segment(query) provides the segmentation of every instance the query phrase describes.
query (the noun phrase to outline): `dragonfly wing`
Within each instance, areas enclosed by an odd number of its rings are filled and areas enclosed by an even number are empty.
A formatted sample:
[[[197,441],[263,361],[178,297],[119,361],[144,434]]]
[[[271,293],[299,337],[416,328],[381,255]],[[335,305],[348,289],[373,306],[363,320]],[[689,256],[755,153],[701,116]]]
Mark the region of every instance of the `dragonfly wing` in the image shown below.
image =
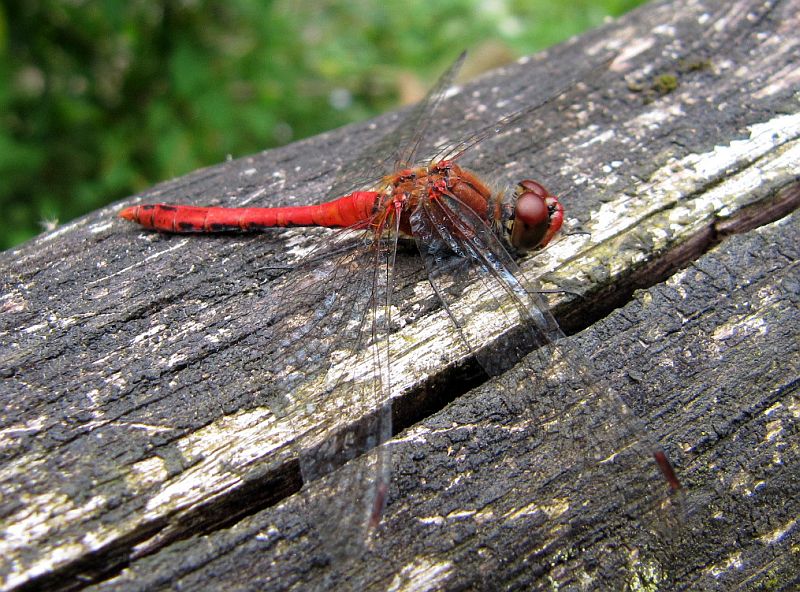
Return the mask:
[[[519,122],[530,117],[533,113],[556,100],[582,80],[603,75],[613,58],[606,55],[593,61],[586,67],[558,77],[537,79],[535,87],[524,89],[524,96],[528,106],[510,113],[488,125],[466,126],[459,129],[450,129],[448,142],[435,142],[429,135],[435,121],[452,121],[452,115],[437,116],[466,58],[466,52],[462,52],[454,62],[440,77],[423,100],[402,117],[392,130],[360,152],[359,156],[345,164],[337,175],[329,193],[332,198],[358,190],[372,187],[385,176],[401,169],[444,159],[456,159],[483,141]]]
[[[585,68],[557,77],[538,79],[535,87],[524,89],[524,96],[528,106],[507,114],[487,125],[467,125],[458,129],[449,129],[447,142],[436,142],[430,135],[431,127],[435,121],[452,121],[452,115],[437,116],[466,58],[466,52],[462,52],[454,62],[441,76],[422,101],[415,106],[385,135],[362,151],[359,156],[344,165],[337,175],[329,194],[333,198],[360,189],[371,188],[385,176],[398,170],[445,159],[456,159],[485,140],[531,116],[537,111],[556,100],[582,80],[602,75],[611,61],[609,55],[595,60]],[[460,111],[461,107],[456,107],[454,111]]]
[[[374,186],[384,176],[395,172],[399,169],[410,167],[416,163],[420,146],[425,145],[425,137],[436,111],[452,85],[466,58],[466,52],[462,52],[454,62],[441,76],[425,97],[406,114],[391,131],[362,151],[360,155],[342,167],[330,191],[331,196],[343,195],[358,189]]]
[[[423,156],[431,161],[456,160],[482,142],[499,134],[515,125],[532,120],[534,115],[559,100],[572,90],[579,82],[595,80],[608,71],[608,67],[617,55],[607,55],[594,59],[585,67],[554,77],[537,78],[535,86],[524,89],[524,107],[506,114],[499,118],[495,116],[489,124],[479,125],[470,129],[464,129],[452,139],[435,146]],[[536,151],[535,147],[527,149]]]
[[[567,500],[564,510],[550,514],[549,530],[565,526],[572,533],[603,517],[591,512],[606,513],[610,503],[621,512],[635,506],[644,525],[663,523],[660,533],[666,535],[680,513],[652,455],[659,450],[619,396],[593,374],[589,361],[567,341],[534,289],[488,226],[474,211],[453,197],[422,201],[412,216],[412,228],[433,287],[465,343],[489,375],[498,375],[517,363],[525,368],[525,383],[503,386],[503,380],[494,381],[498,389],[506,389],[506,400],[517,402],[518,412],[541,427],[541,438],[528,452],[538,457],[539,475],[525,475],[524,489],[532,497],[530,502],[542,508],[561,507],[559,480],[569,479],[573,491],[596,492],[580,500]],[[636,490],[619,491],[620,474],[637,470]],[[641,530],[649,537],[649,525]],[[629,558],[619,556],[620,564]]]
[[[492,231],[476,213],[452,196],[440,199],[423,200],[411,217],[413,234],[423,258],[432,286],[469,348],[477,357],[483,368],[492,376],[502,373],[528,353],[537,348],[560,339],[564,335],[530,282],[523,275],[510,255],[499,242]],[[488,338],[486,321],[495,325],[491,332],[499,334],[516,331],[516,335],[508,334],[520,343],[508,351],[498,352],[495,348],[478,347]],[[465,291],[470,282],[477,282],[477,288],[470,292]]]
[[[324,242],[300,264],[273,283],[263,324],[272,336],[268,357],[279,361],[262,379],[268,404],[281,428],[289,432],[295,445],[304,484],[321,479],[353,459],[375,449],[366,463],[358,463],[359,469],[350,467],[334,478],[336,494],[328,497],[324,507],[309,517],[312,527],[320,534],[324,549],[337,559],[358,555],[376,523],[383,505],[389,477],[388,449],[379,445],[391,437],[391,413],[389,397],[387,330],[391,288],[391,265],[396,247],[392,236],[379,237],[363,231],[342,230]],[[323,253],[337,253],[328,258]]]

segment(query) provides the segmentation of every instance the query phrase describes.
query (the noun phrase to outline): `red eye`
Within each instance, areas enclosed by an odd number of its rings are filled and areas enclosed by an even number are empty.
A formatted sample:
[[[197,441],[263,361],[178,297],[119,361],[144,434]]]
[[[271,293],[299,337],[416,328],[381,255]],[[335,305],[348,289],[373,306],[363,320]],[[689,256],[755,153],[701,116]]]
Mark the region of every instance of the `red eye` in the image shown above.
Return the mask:
[[[563,208],[556,196],[550,195],[544,186],[533,180],[525,180],[519,183],[518,195],[511,234],[511,244],[520,251],[542,248],[548,244],[563,223]]]
[[[549,227],[549,218],[548,209],[544,198],[530,192],[525,192],[517,199],[515,214],[515,222],[521,222],[530,227],[537,227],[543,224]]]

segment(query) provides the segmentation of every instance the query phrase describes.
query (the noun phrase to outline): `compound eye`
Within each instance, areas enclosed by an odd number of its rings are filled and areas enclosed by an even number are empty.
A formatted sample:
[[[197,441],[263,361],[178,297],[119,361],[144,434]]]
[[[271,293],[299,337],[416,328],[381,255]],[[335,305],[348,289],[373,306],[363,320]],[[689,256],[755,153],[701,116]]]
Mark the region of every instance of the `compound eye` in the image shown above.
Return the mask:
[[[529,227],[539,227],[541,224],[546,229],[549,224],[549,214],[547,205],[544,197],[533,193],[525,191],[518,199],[516,205],[515,220],[524,224]]]
[[[543,240],[548,230],[550,223],[550,217],[545,199],[529,191],[525,191],[517,198],[511,236],[511,241],[515,248],[524,251],[537,248]]]
[[[544,186],[534,180],[523,180],[518,184],[517,195],[510,232],[510,242],[518,251],[524,251],[542,248],[547,245],[562,226],[564,214],[564,210],[557,197],[550,194]]]

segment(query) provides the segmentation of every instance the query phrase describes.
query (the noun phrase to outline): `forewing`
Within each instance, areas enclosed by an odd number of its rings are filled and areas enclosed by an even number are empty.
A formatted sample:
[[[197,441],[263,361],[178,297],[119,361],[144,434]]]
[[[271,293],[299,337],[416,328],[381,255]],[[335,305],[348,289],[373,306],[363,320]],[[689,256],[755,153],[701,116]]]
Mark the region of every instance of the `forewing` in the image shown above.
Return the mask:
[[[512,126],[533,116],[535,112],[563,96],[579,81],[603,74],[611,60],[610,55],[596,58],[584,68],[558,78],[537,80],[536,87],[525,89],[524,94],[527,105],[487,124],[465,125],[450,130],[450,136],[445,143],[435,141],[430,134],[432,126],[441,131],[434,123],[440,120],[453,120],[452,113],[440,117],[439,113],[452,86],[466,59],[466,52],[462,52],[450,67],[443,73],[424,99],[403,116],[393,129],[361,152],[358,156],[344,165],[337,175],[329,193],[330,197],[337,197],[356,190],[374,187],[384,177],[401,169],[428,164],[433,161],[458,158],[485,140]],[[462,108],[456,105],[455,110]]]

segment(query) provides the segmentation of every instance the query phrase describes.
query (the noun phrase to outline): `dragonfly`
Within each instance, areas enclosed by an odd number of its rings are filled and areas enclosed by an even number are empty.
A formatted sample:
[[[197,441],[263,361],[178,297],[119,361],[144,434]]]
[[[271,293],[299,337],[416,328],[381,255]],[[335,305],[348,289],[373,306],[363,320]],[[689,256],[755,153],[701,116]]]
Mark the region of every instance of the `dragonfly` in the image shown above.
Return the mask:
[[[546,306],[535,283],[521,270],[516,260],[551,244],[564,223],[565,210],[560,200],[535,179],[521,180],[511,192],[499,190],[460,162],[484,141],[522,121],[559,93],[457,139],[437,144],[429,136],[431,122],[442,115],[451,86],[466,57],[464,52],[441,77],[428,94],[392,132],[343,169],[325,201],[313,205],[257,208],[209,207],[167,204],[143,204],[126,207],[119,215],[146,228],[166,233],[256,232],[289,227],[322,227],[335,229],[275,287],[281,302],[266,302],[260,317],[273,336],[270,351],[280,363],[267,371],[263,381],[275,416],[286,420],[307,442],[298,453],[304,483],[312,482],[342,467],[358,456],[370,456],[369,462],[339,483],[340,494],[314,519],[337,533],[329,547],[333,554],[348,553],[375,537],[387,502],[390,478],[389,447],[384,445],[392,436],[392,401],[401,387],[393,367],[402,350],[402,324],[394,297],[399,244],[415,243],[429,284],[469,355],[474,357],[489,376],[498,376],[534,350],[547,351],[544,366],[564,366],[576,371],[580,388],[597,394],[598,403],[613,420],[627,426],[633,441],[651,455],[663,476],[664,492],[678,491],[681,486],[664,452],[641,436],[641,429],[618,398],[601,390],[587,360],[558,348],[564,335]],[[620,443],[604,442],[599,433],[587,435],[571,446],[592,461],[612,455],[607,450]],[[345,419],[333,434],[324,420],[332,416]],[[487,311],[495,326],[486,331]],[[531,374],[531,386],[540,378]]]

